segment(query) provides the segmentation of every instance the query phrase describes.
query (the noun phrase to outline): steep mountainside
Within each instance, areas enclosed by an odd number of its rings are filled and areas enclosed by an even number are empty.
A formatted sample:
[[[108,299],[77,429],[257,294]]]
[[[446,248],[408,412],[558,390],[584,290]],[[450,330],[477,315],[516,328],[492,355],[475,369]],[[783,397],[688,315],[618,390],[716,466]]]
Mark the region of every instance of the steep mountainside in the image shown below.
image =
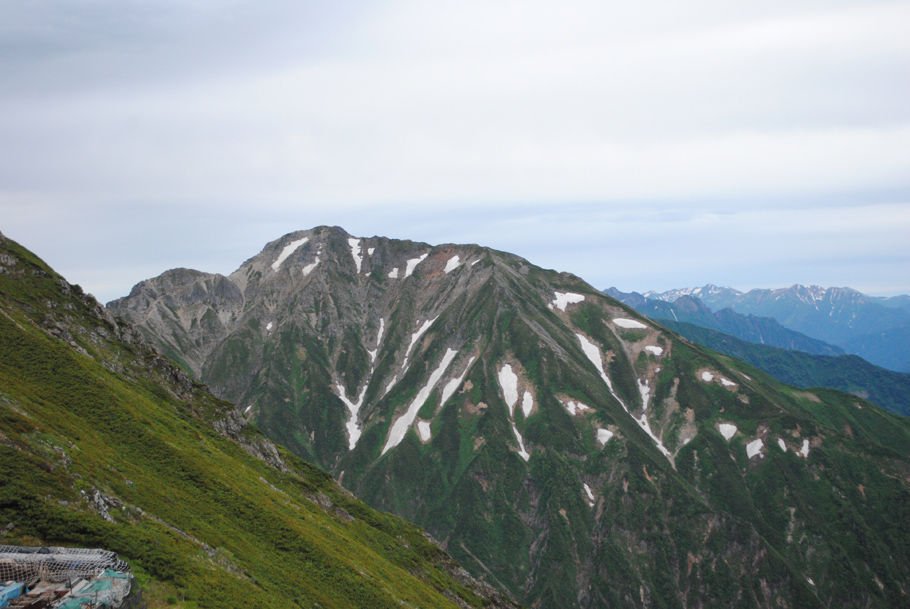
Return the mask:
[[[910,372],[910,312],[905,308],[906,297],[896,297],[889,299],[872,298],[850,288],[827,288],[797,285],[780,289],[755,289],[745,293],[709,285],[699,288],[646,294],[647,298],[674,301],[685,293],[699,298],[712,310],[730,308],[740,313],[771,317],[786,327],[842,348],[846,351],[860,356],[874,364],[902,372]]]
[[[805,388],[825,387],[847,392],[861,397],[883,408],[904,416],[910,416],[910,374],[897,372],[872,365],[856,355],[830,356],[816,355],[746,342],[736,337],[692,324],[663,320],[664,325],[692,341],[750,364],[768,373],[779,381]]]
[[[276,446],[247,424],[231,404],[218,400],[143,342],[133,327],[116,322],[95,300],[61,278],[32,254],[0,234],[0,543],[75,545],[112,549],[129,562],[144,588],[149,607],[225,608],[354,607],[516,607],[486,586],[473,580],[415,526],[371,509],[335,484],[331,477]]]
[[[213,391],[238,403],[273,438],[321,464],[369,502],[423,524],[472,572],[536,607],[885,607],[906,604],[910,578],[908,422],[844,393],[790,389],[746,365],[689,343],[570,275],[542,270],[515,256],[475,246],[441,245],[352,237],[337,228],[323,227],[278,238],[227,278],[181,271],[139,283],[128,297],[110,304],[111,311],[140,323],[149,337],[181,358]]]
[[[842,349],[784,327],[773,318],[737,313],[728,307],[714,312],[694,295],[681,295],[673,301],[649,298],[637,293],[624,293],[615,288],[605,290],[606,294],[635,309],[641,314],[653,319],[690,323],[732,335],[748,342],[821,355],[843,355]]]

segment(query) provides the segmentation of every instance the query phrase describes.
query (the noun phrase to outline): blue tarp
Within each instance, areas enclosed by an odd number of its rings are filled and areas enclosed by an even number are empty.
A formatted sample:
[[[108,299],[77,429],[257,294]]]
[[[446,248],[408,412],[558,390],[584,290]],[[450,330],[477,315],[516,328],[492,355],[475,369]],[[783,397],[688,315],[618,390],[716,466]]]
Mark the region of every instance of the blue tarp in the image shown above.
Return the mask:
[[[124,599],[128,596],[131,588],[131,576],[108,569],[102,574],[95,578],[86,586],[67,595],[59,605],[59,609],[81,609],[86,606],[91,607],[119,607]]]
[[[0,585],[0,609],[8,606],[10,600],[17,598],[23,593],[24,583],[20,582],[7,582]]]

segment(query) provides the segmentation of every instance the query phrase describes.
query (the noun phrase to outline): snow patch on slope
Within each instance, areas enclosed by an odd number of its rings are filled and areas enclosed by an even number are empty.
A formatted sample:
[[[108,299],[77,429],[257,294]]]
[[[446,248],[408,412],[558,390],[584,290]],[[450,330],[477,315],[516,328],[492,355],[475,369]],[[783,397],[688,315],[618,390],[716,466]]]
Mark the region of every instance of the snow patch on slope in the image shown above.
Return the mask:
[[[810,446],[809,439],[803,439],[802,445],[798,453],[801,457],[806,458],[808,457]]]
[[[460,258],[457,254],[449,258],[445,266],[444,271],[447,274],[452,271],[456,269],[460,264]]]
[[[374,364],[381,342],[384,330],[384,319],[380,318],[380,325],[376,341],[376,347],[372,350],[367,350],[370,357],[371,364]]]
[[[586,356],[595,366],[613,396],[618,400],[619,398],[614,393],[611,381],[604,371],[602,356],[600,349],[581,333],[576,333],[583,351]]]
[[[417,421],[417,429],[421,442],[426,443],[431,439],[431,432],[430,423],[426,421]]]
[[[636,320],[625,318],[614,318],[613,320],[614,324],[620,327],[628,329],[645,329],[648,327],[646,325]]]
[[[377,346],[380,344],[383,336],[384,330],[384,318],[381,318],[380,321],[380,328],[379,328],[377,337],[376,342]]]
[[[647,380],[639,379],[637,381],[638,388],[641,396],[642,402],[642,406],[643,410],[647,410],[650,394],[650,389],[648,385]]]
[[[764,446],[762,438],[757,438],[747,444],[746,449],[747,457],[750,459],[757,455],[760,455],[763,447]]]
[[[397,381],[398,377],[397,375],[396,375],[392,377],[392,378],[385,388],[383,395],[383,397],[389,393],[394,386]]]
[[[420,263],[427,258],[428,254],[429,253],[425,253],[419,257],[407,260],[406,264],[406,268],[404,276],[405,278],[409,277]]]
[[[307,236],[294,241],[285,246],[277,258],[271,265],[272,269],[277,272],[281,265],[291,254],[308,241]]]
[[[657,356],[661,356],[663,352],[663,348],[653,345],[649,345],[644,347],[645,350]]]
[[[391,271],[389,272],[388,277],[392,279],[395,279],[399,277],[399,268],[397,267]]]
[[[584,295],[568,292],[562,292],[554,291],[554,299],[551,303],[552,306],[562,311],[565,311],[568,304],[575,304],[584,301]]]
[[[787,448],[785,443],[783,439],[779,438],[778,437],[777,442],[778,446],[780,447],[781,451],[786,452]]]
[[[514,407],[518,399],[518,388],[517,390],[518,378],[510,364],[506,364],[499,370],[498,378],[503,394],[504,399],[509,410],[509,416],[512,417],[514,412]]]
[[[362,261],[361,248],[361,240],[354,238],[349,238],[347,241],[351,249],[352,256],[354,259],[357,271],[357,274],[361,272]]]
[[[302,272],[304,276],[308,276],[316,267],[320,261],[320,256],[317,254],[315,261],[307,265],[302,268]]]
[[[593,508],[595,504],[595,498],[592,491],[590,487],[587,483],[583,483],[583,488],[588,500],[588,505]]]
[[[615,392],[609,378],[604,371],[601,353],[599,348],[592,343],[582,333],[576,333],[585,354],[592,363],[594,364],[608,388],[611,394],[629,415],[632,416],[631,411]],[[639,425],[652,439],[659,450],[663,454],[669,459],[671,458],[671,453],[663,444],[661,440],[654,434],[650,427],[646,414],[643,413],[641,418],[632,417]]]
[[[575,416],[583,412],[591,409],[590,407],[583,403],[571,400],[564,402],[563,404],[565,408],[570,415]]]
[[[527,462],[529,461],[530,455],[525,448],[522,436],[513,422],[512,427],[513,432],[518,442],[519,446],[519,450],[518,452],[522,459],[523,459]]]
[[[432,325],[438,318],[438,316],[430,320],[425,321],[412,335],[410,342],[405,354],[405,358],[406,360],[410,352],[414,345],[419,339]]]
[[[711,372],[705,371],[703,371],[700,376],[701,380],[705,382],[712,382],[714,378],[714,376]]]
[[[443,388],[440,401],[440,406],[443,406],[463,382],[464,378],[475,358],[472,356],[469,360],[462,375],[456,378],[451,379]]]
[[[346,424],[349,440],[349,450],[353,450],[362,433],[357,417],[360,409],[363,403],[368,384],[369,383],[365,383],[356,402],[354,402],[347,398],[345,389],[343,385],[339,383],[336,384],[337,394],[347,408],[350,414],[350,418]]]
[[[408,370],[409,362],[409,353],[419,339],[432,325],[438,318],[438,317],[426,321],[413,333],[409,344],[402,362],[401,371],[392,378],[388,384],[383,394],[383,397],[388,394],[399,378],[404,378]]]
[[[733,424],[727,423],[721,423],[717,426],[719,431],[726,441],[728,441],[734,436],[737,431],[737,426]]]
[[[428,398],[432,390],[443,375],[449,365],[457,354],[456,350],[448,348],[439,365],[433,372],[424,387],[422,387],[404,414],[395,421],[390,430],[388,439],[381,453],[383,455],[391,448],[396,447],[403,440],[408,428],[413,424],[418,412]]]
[[[522,402],[522,411],[526,419],[531,413],[533,409],[534,403],[532,394],[528,391],[525,391],[523,395]]]
[[[601,448],[613,437],[614,433],[608,429],[604,428],[598,428],[596,433],[597,437],[597,441],[601,444]]]

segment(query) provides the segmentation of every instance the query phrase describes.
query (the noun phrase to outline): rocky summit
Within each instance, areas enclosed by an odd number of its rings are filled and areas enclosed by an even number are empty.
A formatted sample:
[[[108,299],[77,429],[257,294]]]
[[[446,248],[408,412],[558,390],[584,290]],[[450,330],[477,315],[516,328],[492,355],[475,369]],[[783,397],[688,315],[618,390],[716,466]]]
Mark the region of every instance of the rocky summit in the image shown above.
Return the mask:
[[[128,296],[107,305],[111,312],[136,324],[146,337],[261,428],[273,440],[321,466],[368,503],[423,525],[473,574],[521,599],[529,607],[892,607],[906,604],[910,577],[909,423],[856,397],[834,391],[797,389],[778,383],[755,368],[693,344],[568,274],[541,269],[516,256],[473,245],[438,245],[350,235],[338,228],[322,227],[281,236],[229,276],[179,269],[139,283]]]

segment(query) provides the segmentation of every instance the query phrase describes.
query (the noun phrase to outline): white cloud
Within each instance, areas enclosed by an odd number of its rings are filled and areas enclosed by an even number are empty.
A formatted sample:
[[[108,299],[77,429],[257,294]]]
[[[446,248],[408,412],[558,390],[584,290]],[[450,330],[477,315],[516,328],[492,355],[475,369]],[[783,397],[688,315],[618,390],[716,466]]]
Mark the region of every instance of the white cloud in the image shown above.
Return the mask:
[[[889,2],[702,2],[453,2],[333,3],[331,8],[288,5],[96,3],[89,14],[61,5],[0,5],[0,77],[7,84],[0,93],[0,202],[5,230],[39,236],[63,216],[94,240],[111,243],[159,222],[167,234],[214,233],[196,228],[216,221],[225,232],[254,221],[256,243],[233,259],[216,243],[194,260],[217,262],[222,273],[281,233],[322,223],[344,224],[355,232],[434,240],[473,240],[520,252],[535,261],[580,273],[597,285],[622,282],[621,268],[628,268],[628,287],[665,287],[715,280],[726,262],[768,256],[759,239],[813,245],[812,256],[795,245],[779,249],[778,266],[795,258],[847,268],[846,257],[900,260],[909,253],[894,236],[902,221],[878,221],[876,214],[902,213],[910,196],[910,39],[904,33],[910,6]],[[613,281],[586,260],[615,259],[620,248],[652,242],[623,265],[612,264]],[[547,247],[547,231],[592,241],[557,257]],[[671,283],[647,270],[683,265],[703,278]],[[150,240],[144,254],[172,263]],[[737,252],[719,258],[698,241]],[[527,237],[503,235],[510,226]],[[183,253],[173,236],[171,254]],[[839,251],[826,243],[835,234]]]

